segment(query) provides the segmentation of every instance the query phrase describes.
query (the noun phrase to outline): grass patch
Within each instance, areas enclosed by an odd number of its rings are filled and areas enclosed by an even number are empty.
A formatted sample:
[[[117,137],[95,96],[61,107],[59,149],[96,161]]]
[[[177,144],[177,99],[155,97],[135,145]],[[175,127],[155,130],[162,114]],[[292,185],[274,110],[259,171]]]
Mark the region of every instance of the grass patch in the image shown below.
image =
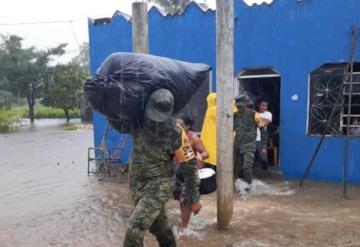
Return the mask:
[[[74,109],[69,111],[70,118],[80,118],[81,114],[80,113],[80,109]]]
[[[21,115],[17,111],[0,109],[0,133],[4,133],[9,132],[15,130],[20,122]]]
[[[0,109],[0,133],[4,133],[12,131],[19,127],[20,122],[22,118],[29,118],[28,112],[28,108],[25,106],[21,106],[23,107],[18,107],[10,109],[11,110]],[[65,118],[65,112],[61,109],[42,106],[37,106],[35,109],[35,118],[39,119],[44,118]],[[80,118],[80,109],[75,109],[69,111],[70,118]],[[63,130],[77,130],[77,127],[74,125],[66,125]]]
[[[73,131],[78,129],[76,125],[72,124],[67,124],[69,125],[65,125],[63,128],[63,130],[68,131]]]
[[[64,111],[61,109],[54,108],[50,107],[39,106],[35,108],[35,118],[39,119],[42,118],[64,118],[65,116]]]
[[[35,118],[37,119],[48,118],[52,119],[57,118],[65,118],[65,114],[63,110],[62,109],[49,107],[39,105],[41,106],[35,106]],[[19,113],[22,118],[29,118],[28,109],[26,106],[22,107],[13,108],[11,111],[15,111]],[[69,111],[70,118],[80,118],[80,109],[74,109]]]

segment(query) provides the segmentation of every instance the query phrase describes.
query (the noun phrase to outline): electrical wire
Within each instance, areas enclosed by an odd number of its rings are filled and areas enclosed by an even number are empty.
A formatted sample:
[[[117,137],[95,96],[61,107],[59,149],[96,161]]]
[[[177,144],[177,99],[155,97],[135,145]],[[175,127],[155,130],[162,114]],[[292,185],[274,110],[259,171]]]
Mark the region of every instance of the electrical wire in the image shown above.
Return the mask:
[[[76,53],[77,53],[81,50],[81,46],[75,30],[73,22],[84,20],[87,18],[77,18],[79,19],[63,20],[46,21],[40,22],[24,22],[6,23],[0,23],[0,26],[21,25],[31,25],[52,24],[65,23],[69,23],[75,43],[77,47],[77,49],[74,49],[66,51],[67,54]]]
[[[20,22],[0,23],[0,26],[8,26],[25,25],[35,25],[48,24],[52,24],[65,23],[79,21],[88,19],[86,18],[78,18],[78,19],[60,20],[45,21],[27,22]]]
[[[74,39],[76,44],[80,51],[80,45],[78,41],[78,37],[77,37],[73,23],[73,21],[69,21],[71,28]]]

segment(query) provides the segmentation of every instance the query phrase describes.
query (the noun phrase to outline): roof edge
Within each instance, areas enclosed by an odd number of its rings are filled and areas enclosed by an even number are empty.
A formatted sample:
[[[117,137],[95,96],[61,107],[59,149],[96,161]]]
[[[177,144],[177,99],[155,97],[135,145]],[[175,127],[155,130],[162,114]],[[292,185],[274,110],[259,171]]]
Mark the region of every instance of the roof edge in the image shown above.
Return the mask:
[[[181,16],[185,15],[188,10],[190,6],[195,5],[198,9],[204,13],[213,12],[217,11],[216,10],[211,8],[205,3],[199,3],[194,0],[191,0],[186,6],[183,11],[174,13],[172,14],[168,13],[165,11],[159,6],[155,4],[154,4],[149,8],[148,13],[155,11],[159,13],[162,17],[169,17]],[[132,16],[125,13],[121,11],[117,10],[113,15],[112,17],[97,18],[93,18],[89,17],[89,21],[94,25],[102,25],[111,23],[114,18],[119,16],[124,18],[126,21],[130,22],[132,18]],[[272,5],[277,0],[258,0],[250,5],[245,2],[245,0],[238,0],[240,1],[247,7],[253,8],[256,7],[260,7]],[[298,1],[300,0],[295,0]]]
[[[246,3],[245,0],[239,0],[243,2],[243,4],[247,6],[248,7],[259,7],[268,6],[274,4],[275,0],[258,0],[255,2],[251,4]]]
[[[203,3],[199,3],[193,0],[184,8],[184,10],[183,11],[172,14],[168,13],[165,11],[160,7],[154,4],[148,11],[149,14],[152,11],[156,11],[162,15],[160,16],[166,17],[170,16],[172,17],[185,15],[191,5],[195,5],[198,9],[204,13],[211,12],[215,12],[215,10],[211,9],[207,4]],[[132,18],[133,17],[123,12],[116,10],[112,17],[97,18],[93,18],[89,17],[89,21],[94,25],[107,24],[111,23],[114,18],[115,17],[120,16],[124,18],[125,20],[130,22]]]

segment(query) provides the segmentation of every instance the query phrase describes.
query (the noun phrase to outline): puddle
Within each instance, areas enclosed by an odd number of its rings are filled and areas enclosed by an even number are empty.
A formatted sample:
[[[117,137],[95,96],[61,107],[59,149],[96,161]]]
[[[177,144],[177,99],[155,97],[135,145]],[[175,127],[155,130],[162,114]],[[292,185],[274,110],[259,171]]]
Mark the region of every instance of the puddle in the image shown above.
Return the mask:
[[[268,184],[265,182],[258,179],[254,179],[251,184],[250,186],[244,181],[241,179],[237,179],[235,182],[235,188],[237,193],[241,196],[245,197],[253,195],[291,195],[295,194],[295,190],[291,189],[290,188],[288,183],[284,182],[276,184]]]

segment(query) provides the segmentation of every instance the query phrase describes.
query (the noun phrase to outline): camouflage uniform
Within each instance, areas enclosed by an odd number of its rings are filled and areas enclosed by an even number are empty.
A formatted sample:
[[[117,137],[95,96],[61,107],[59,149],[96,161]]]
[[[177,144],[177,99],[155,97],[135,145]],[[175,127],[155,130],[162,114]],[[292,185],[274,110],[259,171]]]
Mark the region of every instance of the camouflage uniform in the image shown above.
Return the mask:
[[[148,230],[155,235],[161,247],[176,247],[176,240],[171,227],[168,222],[165,209],[165,205],[172,195],[174,171],[173,158],[175,151],[181,146],[181,129],[176,126],[175,119],[170,116],[173,108],[173,96],[168,90],[160,89],[154,92],[150,97],[145,109],[145,126],[141,129],[132,129],[128,126],[120,121],[108,120],[118,131],[132,134],[134,139],[133,148],[133,152],[129,166],[129,182],[132,199],[135,201],[135,207],[132,212],[129,220],[123,247],[139,247],[143,246],[144,233]]]
[[[247,111],[242,113],[236,112],[234,115],[234,128],[236,135],[234,145],[234,155],[235,159],[234,164],[234,174],[240,177],[241,171],[245,181],[251,184],[251,179],[252,175],[251,171],[254,160],[254,155],[256,148],[256,140],[255,142],[256,134],[256,126],[254,122],[254,116],[255,112],[249,108]]]
[[[247,109],[244,111],[239,109],[245,104],[251,105],[251,102],[243,102],[243,97],[236,100],[236,105],[239,111],[234,113],[234,130],[236,134],[235,138],[234,147],[234,175],[240,177],[242,176],[245,181],[250,184],[252,181],[252,166],[253,166],[256,148],[256,141],[257,125],[255,122],[255,116],[256,112],[252,109],[245,106]],[[264,129],[260,128],[262,139],[262,143],[267,143],[265,136],[263,138]]]
[[[153,127],[146,127],[140,132],[134,134],[134,148],[132,157],[132,161],[129,168],[130,176],[130,188],[135,205],[129,221],[124,243],[124,247],[143,246],[143,240],[145,231],[149,229],[151,233],[155,235],[160,245],[164,247],[169,247],[176,246],[176,240],[171,228],[168,223],[165,208],[165,204],[171,196],[173,185],[174,166],[172,162],[174,151],[180,146],[181,138],[181,130],[175,125],[175,121],[172,117],[171,120],[159,126],[156,132]]]

